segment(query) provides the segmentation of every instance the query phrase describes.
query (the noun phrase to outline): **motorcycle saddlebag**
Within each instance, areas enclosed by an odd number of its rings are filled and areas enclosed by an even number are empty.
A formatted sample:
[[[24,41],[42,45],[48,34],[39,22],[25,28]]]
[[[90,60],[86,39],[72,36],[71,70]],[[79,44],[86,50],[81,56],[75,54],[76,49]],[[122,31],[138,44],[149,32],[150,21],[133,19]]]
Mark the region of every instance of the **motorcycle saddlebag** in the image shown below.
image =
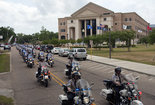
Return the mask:
[[[59,99],[61,103],[64,101],[68,101],[68,99],[66,95],[59,95]]]
[[[65,73],[68,77],[69,73],[68,69],[65,69]]]

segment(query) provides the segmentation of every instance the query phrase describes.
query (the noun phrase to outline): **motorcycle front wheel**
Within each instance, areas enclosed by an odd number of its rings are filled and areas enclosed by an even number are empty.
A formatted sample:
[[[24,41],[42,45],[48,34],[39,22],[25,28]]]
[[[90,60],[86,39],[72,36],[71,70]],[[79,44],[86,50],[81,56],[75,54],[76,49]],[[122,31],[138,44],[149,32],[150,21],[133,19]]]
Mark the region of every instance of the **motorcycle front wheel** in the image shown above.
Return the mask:
[[[48,87],[48,80],[45,80],[45,87]]]

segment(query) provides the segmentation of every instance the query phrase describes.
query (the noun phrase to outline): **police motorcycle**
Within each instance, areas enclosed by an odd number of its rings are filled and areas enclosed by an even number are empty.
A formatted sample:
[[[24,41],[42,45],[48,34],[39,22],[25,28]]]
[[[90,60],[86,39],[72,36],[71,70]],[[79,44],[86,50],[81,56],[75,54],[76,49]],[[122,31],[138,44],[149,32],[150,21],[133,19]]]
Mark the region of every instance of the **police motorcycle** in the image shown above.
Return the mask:
[[[50,79],[51,81],[50,72],[51,71],[47,70],[47,67],[43,66],[41,68],[41,74],[38,74],[38,72],[36,72],[36,76],[37,80],[40,84],[46,86],[44,87],[48,87],[49,81]]]
[[[30,53],[27,58],[28,59],[27,62],[27,67],[28,67],[32,68],[34,64],[34,60],[32,55]]]
[[[34,59],[36,56],[36,52],[34,50],[32,51],[33,57]]]
[[[89,85],[89,84],[86,80],[82,79],[79,79],[76,83],[76,87],[77,87],[74,91],[75,96],[72,103],[68,100],[67,93],[68,89],[67,91],[67,86],[65,85],[63,85],[63,87],[65,94],[59,95],[59,98],[61,105],[93,105],[94,99],[93,97],[92,99],[92,96],[91,89],[94,84]]]
[[[47,56],[47,60],[48,66],[49,64],[52,68],[54,64],[54,59],[52,55],[50,54],[48,54]]]
[[[143,105],[142,101],[141,103],[141,98],[142,92],[138,90],[137,83],[138,77],[135,78],[132,74],[128,74],[129,75],[126,75],[127,80],[128,78],[128,82],[122,84],[122,85],[124,88],[125,89],[120,90],[119,95],[120,93],[120,105]],[[105,80],[103,81],[106,88],[107,89],[102,89],[100,95],[104,97],[108,102],[114,105],[115,105],[115,90],[114,92],[113,85],[114,87],[113,81],[109,80]]]
[[[26,64],[28,60],[27,58],[28,54],[26,50],[24,53],[23,51],[23,59]]]
[[[66,64],[66,69],[64,71],[65,74],[70,80],[72,72],[75,71],[79,72],[81,74],[80,70],[80,66],[78,62],[73,61],[71,67],[67,65]]]
[[[44,61],[44,52],[39,52],[38,55],[38,60],[40,61]]]

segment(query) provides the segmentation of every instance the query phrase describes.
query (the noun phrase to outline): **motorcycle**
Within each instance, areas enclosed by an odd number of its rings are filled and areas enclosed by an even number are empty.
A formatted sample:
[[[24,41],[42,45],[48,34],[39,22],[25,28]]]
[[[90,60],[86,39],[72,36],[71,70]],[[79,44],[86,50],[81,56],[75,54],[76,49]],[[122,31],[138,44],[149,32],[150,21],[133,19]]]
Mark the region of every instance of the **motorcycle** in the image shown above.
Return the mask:
[[[38,58],[38,60],[43,61],[44,61],[44,55],[39,55]]]
[[[28,59],[27,63],[27,67],[28,67],[32,68],[34,64],[34,60],[31,58],[32,59]]]
[[[37,71],[36,74],[37,81],[46,87],[48,87],[48,82],[50,78],[51,81],[50,77],[49,73],[50,75],[50,73],[47,69],[42,67],[41,69],[42,69],[41,71],[41,75],[39,76]]]
[[[124,89],[120,90],[119,95],[120,93],[120,105],[142,105],[144,104],[140,101],[142,93],[143,92],[139,91],[136,83],[138,79],[138,78],[139,77],[135,78],[134,77],[131,73],[130,75],[126,75],[126,77],[128,81],[127,83],[124,83],[121,85],[125,88]],[[115,92],[113,88],[114,84],[113,85],[113,81],[109,80],[105,80],[103,81],[105,86],[106,86],[106,89],[102,89],[100,95],[101,95],[110,103],[114,105],[115,105],[115,100],[116,100],[115,96]]]
[[[33,52],[33,56],[35,59],[36,55],[36,52]]]
[[[66,64],[66,69],[64,71],[65,75],[70,79],[71,77],[71,73],[74,71],[76,71],[80,73],[81,75],[80,69],[79,71],[80,67],[78,62],[72,62],[72,68],[69,67],[71,66],[67,65]],[[71,71],[69,70],[71,69]]]
[[[52,68],[53,67],[54,61],[54,60],[51,56],[48,60],[47,64],[48,62],[48,66],[49,64]]]
[[[94,99],[95,98],[91,98],[92,94],[91,93],[91,89],[94,84],[91,84],[91,87],[89,84],[86,80],[82,79],[79,79],[76,84],[76,88],[77,87],[74,92],[75,96],[73,100],[74,101],[69,101],[67,95],[68,92],[67,87],[66,85],[63,85],[64,90],[65,94],[59,95],[59,98],[61,105],[93,105]]]

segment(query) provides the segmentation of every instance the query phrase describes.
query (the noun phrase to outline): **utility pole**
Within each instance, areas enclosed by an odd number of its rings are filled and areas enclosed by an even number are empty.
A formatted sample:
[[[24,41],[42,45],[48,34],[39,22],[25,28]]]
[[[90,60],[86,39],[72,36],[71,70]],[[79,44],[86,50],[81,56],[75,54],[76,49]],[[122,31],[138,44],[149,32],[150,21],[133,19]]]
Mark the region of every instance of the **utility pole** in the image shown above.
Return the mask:
[[[110,31],[111,31],[109,27],[109,58],[111,59],[111,32]]]

